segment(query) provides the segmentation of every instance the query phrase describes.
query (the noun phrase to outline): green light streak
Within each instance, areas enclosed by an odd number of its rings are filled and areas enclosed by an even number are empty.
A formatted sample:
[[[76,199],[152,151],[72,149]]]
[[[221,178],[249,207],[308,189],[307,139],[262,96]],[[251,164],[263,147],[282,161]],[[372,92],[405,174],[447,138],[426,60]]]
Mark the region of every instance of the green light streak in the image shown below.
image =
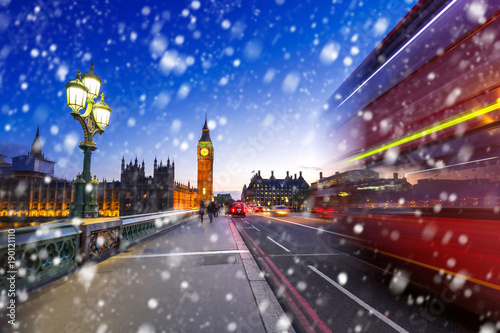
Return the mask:
[[[376,154],[426,136],[456,125],[495,110],[500,109],[500,102],[496,102],[478,110],[470,110],[463,113],[441,121],[409,134],[399,139],[394,140],[386,145],[384,145],[357,156],[350,159],[346,162],[353,162]]]

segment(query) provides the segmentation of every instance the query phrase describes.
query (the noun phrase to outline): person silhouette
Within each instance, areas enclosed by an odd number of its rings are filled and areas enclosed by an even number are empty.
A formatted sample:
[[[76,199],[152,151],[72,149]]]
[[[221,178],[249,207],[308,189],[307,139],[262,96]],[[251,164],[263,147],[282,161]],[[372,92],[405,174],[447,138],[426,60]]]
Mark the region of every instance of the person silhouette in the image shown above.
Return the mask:
[[[216,211],[216,207],[213,201],[211,200],[207,208],[207,210],[210,222],[211,223],[213,222],[214,214]]]
[[[202,201],[200,201],[200,207],[199,211],[200,219],[200,223],[204,222],[203,221],[203,216],[205,213],[205,207],[206,209],[204,202]]]

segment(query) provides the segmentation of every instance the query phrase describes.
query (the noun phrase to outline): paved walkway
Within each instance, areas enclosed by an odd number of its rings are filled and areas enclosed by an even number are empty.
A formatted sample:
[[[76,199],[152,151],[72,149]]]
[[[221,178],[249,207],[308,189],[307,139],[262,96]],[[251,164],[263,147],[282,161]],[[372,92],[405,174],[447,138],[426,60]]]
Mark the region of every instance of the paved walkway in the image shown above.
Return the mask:
[[[210,224],[207,217],[202,225],[198,218],[191,219],[180,226],[133,247],[127,251],[100,263],[86,265],[76,273],[25,296],[29,299],[17,308],[17,321],[21,324],[17,332],[99,332],[138,332],[143,333],[164,332],[263,332],[292,331],[283,313],[243,242],[232,225],[231,218],[220,216]]]

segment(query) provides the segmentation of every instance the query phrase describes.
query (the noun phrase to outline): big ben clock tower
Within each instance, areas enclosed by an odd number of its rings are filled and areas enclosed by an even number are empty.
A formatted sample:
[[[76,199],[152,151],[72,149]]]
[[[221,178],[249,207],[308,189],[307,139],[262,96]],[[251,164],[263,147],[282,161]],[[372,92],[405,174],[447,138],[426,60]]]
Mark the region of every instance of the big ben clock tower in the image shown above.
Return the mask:
[[[213,196],[213,169],[214,149],[210,137],[209,130],[207,124],[207,116],[205,116],[205,123],[202,131],[202,135],[198,143],[197,151],[198,167],[198,176],[197,185],[199,201],[203,201],[207,205]]]

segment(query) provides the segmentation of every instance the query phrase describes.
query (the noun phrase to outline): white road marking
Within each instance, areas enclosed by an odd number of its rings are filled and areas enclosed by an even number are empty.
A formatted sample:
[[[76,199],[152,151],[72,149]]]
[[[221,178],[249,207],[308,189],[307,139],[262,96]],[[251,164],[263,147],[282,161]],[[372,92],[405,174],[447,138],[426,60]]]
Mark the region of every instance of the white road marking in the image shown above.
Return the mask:
[[[352,299],[369,311],[371,313],[372,313],[387,324],[397,331],[401,333],[409,333],[405,329],[401,327],[389,319],[385,316],[350,292],[339,284],[314,267],[310,265],[308,267],[316,273],[322,277],[328,282]]]
[[[318,228],[309,226],[294,222],[276,218],[272,217],[269,217],[269,218],[277,220],[284,222],[293,224],[307,228],[313,229],[316,230],[323,232],[332,234],[344,237],[349,238],[355,239],[359,241],[366,241],[363,239],[359,238],[343,234],[330,231],[323,229]]]
[[[258,231],[260,232],[260,230],[259,229],[252,225],[252,229],[253,228]]]
[[[111,259],[118,259],[139,258],[162,257],[179,256],[184,256],[205,255],[220,254],[243,253],[247,253],[250,251],[246,250],[223,250],[221,251],[215,251],[193,252],[189,252],[169,253],[155,254],[133,255],[120,255],[110,258]]]
[[[268,235],[267,238],[277,245],[283,249],[288,252],[290,252],[290,250],[285,247],[277,242],[270,237]]]

